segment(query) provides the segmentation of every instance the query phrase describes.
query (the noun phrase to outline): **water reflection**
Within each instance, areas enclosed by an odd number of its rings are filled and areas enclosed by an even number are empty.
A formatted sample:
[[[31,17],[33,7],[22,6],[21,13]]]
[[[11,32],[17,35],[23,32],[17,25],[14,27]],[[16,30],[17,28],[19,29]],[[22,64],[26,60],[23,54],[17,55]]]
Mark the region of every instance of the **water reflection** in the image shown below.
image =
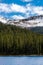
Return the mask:
[[[19,57],[20,56],[16,57],[0,57],[0,65],[43,65],[43,57],[27,57],[23,56]]]

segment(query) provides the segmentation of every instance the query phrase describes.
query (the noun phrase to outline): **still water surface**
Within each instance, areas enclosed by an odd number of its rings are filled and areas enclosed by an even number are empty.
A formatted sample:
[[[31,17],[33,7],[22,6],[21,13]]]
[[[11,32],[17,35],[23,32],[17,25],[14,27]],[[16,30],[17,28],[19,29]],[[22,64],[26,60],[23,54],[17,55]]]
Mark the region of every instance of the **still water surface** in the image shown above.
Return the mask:
[[[13,56],[7,57],[2,57],[4,56],[1,57],[0,55],[0,65],[43,65],[43,56],[38,57],[40,56],[29,56],[31,57],[27,56],[17,56],[11,57]]]

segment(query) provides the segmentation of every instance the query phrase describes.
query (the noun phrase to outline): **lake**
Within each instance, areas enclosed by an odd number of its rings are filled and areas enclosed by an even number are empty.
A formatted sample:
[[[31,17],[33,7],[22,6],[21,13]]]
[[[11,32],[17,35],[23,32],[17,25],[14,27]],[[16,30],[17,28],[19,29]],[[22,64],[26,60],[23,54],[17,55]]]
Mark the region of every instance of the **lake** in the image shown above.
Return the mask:
[[[6,56],[8,57],[4,56],[6,57],[0,56],[0,65],[43,65],[43,56],[13,56],[15,57],[11,56]]]

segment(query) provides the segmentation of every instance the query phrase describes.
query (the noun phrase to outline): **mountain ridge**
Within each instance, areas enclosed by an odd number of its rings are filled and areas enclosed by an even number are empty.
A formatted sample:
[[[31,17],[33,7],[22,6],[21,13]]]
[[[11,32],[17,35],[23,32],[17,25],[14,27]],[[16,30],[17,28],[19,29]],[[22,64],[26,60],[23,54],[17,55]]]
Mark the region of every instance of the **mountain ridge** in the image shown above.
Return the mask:
[[[0,22],[5,23],[3,24],[7,24],[19,26],[23,28],[34,27],[40,27],[38,26],[42,27],[43,25],[43,15],[39,15],[37,16],[32,16],[25,19],[16,19],[18,20],[12,19],[7,19],[3,17],[0,17]]]
[[[38,34],[31,31],[33,29],[31,28],[30,30],[27,30],[26,28],[22,28],[15,25],[10,25],[10,24],[4,24],[2,22],[0,22],[0,55],[43,55],[43,34]],[[36,28],[36,27],[33,27],[33,28]],[[38,30],[35,30],[35,32]],[[30,28],[30,27],[29,28]],[[43,29],[43,28],[42,29]],[[43,30],[42,31],[43,31]]]

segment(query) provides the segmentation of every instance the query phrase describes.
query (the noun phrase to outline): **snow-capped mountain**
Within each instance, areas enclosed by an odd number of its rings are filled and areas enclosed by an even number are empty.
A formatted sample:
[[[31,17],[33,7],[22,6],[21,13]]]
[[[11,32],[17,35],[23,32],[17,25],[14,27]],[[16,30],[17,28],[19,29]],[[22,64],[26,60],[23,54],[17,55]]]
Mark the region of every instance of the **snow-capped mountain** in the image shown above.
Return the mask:
[[[5,17],[0,17],[0,22],[5,23],[7,23],[8,19],[4,18]]]
[[[5,23],[3,24],[8,24],[13,25],[20,26],[24,28],[24,27],[28,28],[26,27],[42,27],[43,25],[43,15],[38,15],[40,16],[33,16],[26,19],[22,19],[18,20],[20,19],[16,20],[12,20],[14,19],[10,20],[2,17],[0,17],[0,22]]]

